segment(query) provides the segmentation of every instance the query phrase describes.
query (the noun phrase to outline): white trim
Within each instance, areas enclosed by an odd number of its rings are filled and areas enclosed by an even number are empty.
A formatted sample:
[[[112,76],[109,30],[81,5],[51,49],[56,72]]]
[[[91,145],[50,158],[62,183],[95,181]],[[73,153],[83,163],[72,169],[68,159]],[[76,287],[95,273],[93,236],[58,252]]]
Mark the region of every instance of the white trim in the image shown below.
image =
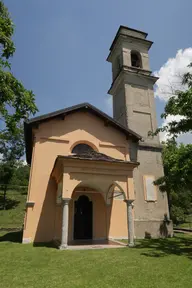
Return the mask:
[[[101,147],[105,147],[118,148],[116,147],[121,148],[122,148],[126,149],[126,145],[117,144],[113,144],[109,142],[99,142],[99,146]]]
[[[51,137],[41,136],[40,139],[48,141],[59,142],[66,143],[67,144],[71,142],[67,139],[63,139],[55,137]]]
[[[164,220],[162,219],[134,219],[135,222],[161,222]]]
[[[110,240],[116,239],[119,240],[123,240],[121,239],[125,240],[128,240],[128,236],[117,236],[119,237],[114,236],[110,236],[109,239]]]

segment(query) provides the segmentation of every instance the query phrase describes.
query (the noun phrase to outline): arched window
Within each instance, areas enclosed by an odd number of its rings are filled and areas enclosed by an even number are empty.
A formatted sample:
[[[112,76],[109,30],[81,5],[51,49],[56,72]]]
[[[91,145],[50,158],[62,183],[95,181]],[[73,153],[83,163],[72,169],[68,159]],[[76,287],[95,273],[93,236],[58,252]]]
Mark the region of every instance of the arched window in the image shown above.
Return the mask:
[[[140,53],[136,51],[131,51],[131,64],[133,67],[142,68],[142,64],[141,57]]]
[[[92,147],[87,144],[81,143],[79,144],[78,144],[72,149],[72,153],[77,154],[88,154],[93,151],[94,151]]]

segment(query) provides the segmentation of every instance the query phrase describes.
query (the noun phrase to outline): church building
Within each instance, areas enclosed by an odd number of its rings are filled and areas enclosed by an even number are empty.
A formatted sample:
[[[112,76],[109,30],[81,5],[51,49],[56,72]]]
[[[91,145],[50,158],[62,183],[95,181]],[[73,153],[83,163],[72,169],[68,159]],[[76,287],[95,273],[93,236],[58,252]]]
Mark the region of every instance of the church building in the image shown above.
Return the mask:
[[[168,236],[172,234],[172,224],[169,220],[169,214],[167,194],[162,192],[152,183],[163,174],[163,170],[161,154],[162,148],[158,136],[150,136],[150,131],[155,131],[157,127],[156,113],[153,86],[158,78],[153,76],[150,70],[148,51],[153,43],[147,39],[147,33],[126,27],[120,26],[110,48],[107,60],[112,66],[112,83],[109,92],[113,100],[113,118],[88,103],[84,103],[30,119],[24,124],[27,162],[31,167],[23,235],[23,243],[56,241],[61,249],[65,248],[80,241],[94,241],[128,239],[129,246],[133,246],[136,238]]]

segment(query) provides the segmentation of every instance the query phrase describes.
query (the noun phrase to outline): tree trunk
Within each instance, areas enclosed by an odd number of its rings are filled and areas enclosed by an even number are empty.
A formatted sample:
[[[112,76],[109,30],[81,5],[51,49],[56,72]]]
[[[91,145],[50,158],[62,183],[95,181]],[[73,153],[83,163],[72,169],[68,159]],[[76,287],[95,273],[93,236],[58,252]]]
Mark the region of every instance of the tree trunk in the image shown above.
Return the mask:
[[[4,190],[3,201],[3,209],[6,210],[6,198],[7,186],[4,186]]]

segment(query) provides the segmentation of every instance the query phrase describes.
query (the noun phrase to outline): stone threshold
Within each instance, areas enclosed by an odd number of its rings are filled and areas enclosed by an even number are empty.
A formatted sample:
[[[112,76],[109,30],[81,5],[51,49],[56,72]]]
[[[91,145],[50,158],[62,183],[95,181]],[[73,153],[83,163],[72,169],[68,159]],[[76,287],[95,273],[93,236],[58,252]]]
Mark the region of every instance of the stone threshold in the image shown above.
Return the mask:
[[[67,247],[59,247],[60,250],[85,250],[102,249],[119,248],[123,248],[127,246],[127,245],[119,241],[112,239],[108,239],[110,240],[103,241],[99,240],[85,241],[82,240],[78,241],[74,241],[72,245],[69,244]]]
[[[105,244],[107,245],[103,244],[104,245],[98,244],[94,244],[96,245],[69,245],[65,248],[60,248],[60,250],[87,250],[106,249],[119,248],[123,248],[127,246],[122,245],[115,245]]]

